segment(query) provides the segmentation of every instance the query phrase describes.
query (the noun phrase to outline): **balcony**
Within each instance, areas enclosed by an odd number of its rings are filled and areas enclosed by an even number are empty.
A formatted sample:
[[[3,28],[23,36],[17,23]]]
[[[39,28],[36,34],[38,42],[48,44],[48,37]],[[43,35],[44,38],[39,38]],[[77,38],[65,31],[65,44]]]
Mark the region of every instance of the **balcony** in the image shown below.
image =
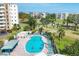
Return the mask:
[[[0,10],[0,12],[5,12],[5,10]]]
[[[4,22],[3,24],[0,24],[0,27],[5,27],[6,26]]]
[[[6,27],[1,28],[0,26],[0,30],[4,30],[5,28]]]
[[[1,19],[0,23],[5,23],[7,22],[3,20],[3,22]]]
[[[0,9],[5,8],[5,6],[0,6]]]
[[[0,20],[4,20],[7,19],[3,17],[1,18],[0,19]]]
[[[0,16],[4,16],[6,14],[3,13],[1,14],[0,15]]]

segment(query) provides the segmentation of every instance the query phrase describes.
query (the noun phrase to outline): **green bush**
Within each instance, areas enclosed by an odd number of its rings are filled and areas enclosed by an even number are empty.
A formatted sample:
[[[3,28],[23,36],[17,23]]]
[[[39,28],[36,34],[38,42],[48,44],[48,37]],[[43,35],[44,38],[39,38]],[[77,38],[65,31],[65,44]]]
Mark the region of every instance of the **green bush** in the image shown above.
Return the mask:
[[[20,29],[21,28],[19,24],[14,24],[13,29],[12,27],[12,31],[16,31]]]
[[[25,31],[29,30],[29,26],[26,26],[22,29]]]
[[[4,43],[3,41],[0,41],[0,47],[2,47]]]
[[[12,33],[9,33],[7,37],[7,38],[9,41],[14,39],[14,35],[18,34],[17,33],[16,31],[12,31]]]
[[[79,40],[76,40],[74,44],[73,42],[73,44],[69,46],[64,46],[66,47],[62,50],[60,50],[61,54],[63,54],[73,56],[79,56]]]
[[[7,38],[9,41],[14,39],[14,36],[11,34],[7,36]]]
[[[38,30],[33,29],[32,32],[32,34],[36,32]]]
[[[40,34],[43,30],[42,26],[40,29],[39,27],[39,29]]]
[[[12,33],[12,30],[6,30],[10,33]]]

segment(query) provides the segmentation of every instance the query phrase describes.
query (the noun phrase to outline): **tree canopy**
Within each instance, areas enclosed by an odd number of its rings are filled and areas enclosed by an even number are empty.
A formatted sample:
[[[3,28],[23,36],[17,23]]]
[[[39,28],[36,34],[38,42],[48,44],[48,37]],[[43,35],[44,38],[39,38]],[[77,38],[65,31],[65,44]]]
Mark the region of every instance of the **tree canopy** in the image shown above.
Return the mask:
[[[20,12],[19,14],[19,18],[23,20],[27,19],[31,16],[30,15],[26,13]]]

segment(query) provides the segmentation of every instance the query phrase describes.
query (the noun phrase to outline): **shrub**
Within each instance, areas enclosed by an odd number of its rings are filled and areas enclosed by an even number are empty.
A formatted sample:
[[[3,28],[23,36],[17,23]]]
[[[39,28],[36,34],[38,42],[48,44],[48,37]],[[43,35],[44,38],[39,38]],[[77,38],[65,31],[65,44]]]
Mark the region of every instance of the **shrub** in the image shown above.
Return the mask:
[[[12,33],[12,30],[6,30],[10,33]]]
[[[74,43],[70,46],[64,46],[66,47],[62,50],[59,51],[63,54],[74,56],[79,56],[79,40],[76,40],[75,43]]]
[[[19,24],[14,24],[13,28],[11,29],[14,31],[16,31],[20,29],[21,28]]]
[[[2,41],[0,41],[0,48],[3,46],[4,42]]]
[[[35,30],[32,30],[32,34],[36,32],[38,30],[33,29]]]
[[[11,34],[7,36],[7,38],[9,41],[14,39],[14,36]]]
[[[22,29],[25,31],[29,30],[29,26],[26,26]]]
[[[39,27],[39,29],[40,34],[43,30],[42,26],[40,29]]]
[[[58,35],[59,39],[64,37],[65,36],[65,32],[63,28],[61,26],[58,30]]]

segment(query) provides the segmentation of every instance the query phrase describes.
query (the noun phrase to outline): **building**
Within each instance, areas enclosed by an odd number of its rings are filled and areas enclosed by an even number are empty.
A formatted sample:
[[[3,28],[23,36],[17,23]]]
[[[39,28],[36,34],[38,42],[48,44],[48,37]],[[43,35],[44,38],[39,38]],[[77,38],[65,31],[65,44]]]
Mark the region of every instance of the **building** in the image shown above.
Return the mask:
[[[32,11],[31,16],[39,19],[41,18],[45,18],[46,17],[46,13],[38,12],[33,12]]]
[[[57,19],[67,19],[67,18],[69,14],[67,13],[57,13],[56,16]]]
[[[0,31],[3,30],[8,30],[12,29],[13,25],[15,24],[19,24],[18,15],[18,8],[17,4],[10,3],[12,4],[8,3],[3,3],[5,4],[1,3],[0,6]]]

